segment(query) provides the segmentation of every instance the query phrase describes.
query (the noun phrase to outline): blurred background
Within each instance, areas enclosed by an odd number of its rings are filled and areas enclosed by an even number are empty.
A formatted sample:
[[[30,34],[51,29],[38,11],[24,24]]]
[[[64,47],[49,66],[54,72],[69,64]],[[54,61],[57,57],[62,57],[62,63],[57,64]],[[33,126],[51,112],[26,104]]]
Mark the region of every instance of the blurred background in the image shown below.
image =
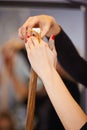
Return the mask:
[[[26,52],[24,47],[24,43],[20,39],[18,36],[18,30],[20,26],[24,23],[29,16],[32,16],[42,14],[52,15],[61,26],[65,32],[66,32],[73,42],[80,55],[85,59],[87,60],[87,23],[87,1],[85,0],[16,0],[12,1],[4,0],[0,0],[0,109],[1,117],[0,115],[1,121],[0,122],[2,122],[2,117],[6,119],[10,118],[10,123],[8,124],[9,130],[15,129],[16,130],[25,130],[26,118],[27,99],[28,93],[27,95],[30,72],[30,65],[28,62]],[[37,130],[51,130],[55,129],[55,130],[59,129],[63,130],[64,129],[61,125],[60,121],[58,121],[57,117],[51,104],[45,91],[42,83],[40,79],[38,79],[37,88],[36,105],[34,123],[34,129]],[[79,97],[80,97],[79,102],[81,106],[85,111],[87,114],[87,91],[85,87],[81,84],[78,83]],[[0,127],[1,128],[3,128],[2,123]],[[54,113],[52,114],[50,118],[50,113]],[[53,120],[50,120],[51,117]],[[55,126],[57,126],[58,125],[57,129]],[[4,130],[5,129],[0,129],[0,130]],[[53,123],[54,119],[55,123]],[[60,125],[56,124],[59,123]],[[13,127],[10,126],[12,125]]]

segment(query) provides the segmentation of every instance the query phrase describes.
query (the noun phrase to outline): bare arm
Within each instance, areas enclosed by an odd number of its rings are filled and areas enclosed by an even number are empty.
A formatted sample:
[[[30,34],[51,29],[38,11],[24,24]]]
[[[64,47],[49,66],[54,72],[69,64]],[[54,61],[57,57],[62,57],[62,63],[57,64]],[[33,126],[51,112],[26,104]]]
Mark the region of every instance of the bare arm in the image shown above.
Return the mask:
[[[33,68],[37,73],[39,75],[43,82],[46,90],[53,105],[57,113],[65,128],[65,129],[70,130],[79,130],[87,121],[87,117],[86,115],[80,107],[75,101],[72,97],[61,79],[59,75],[54,67],[54,57],[53,50],[50,50],[46,43],[45,42],[41,40],[40,45],[38,42],[36,38],[32,37],[30,38],[29,38],[27,43],[25,44],[29,60]]]
[[[47,92],[52,103],[58,115],[64,126],[66,130],[79,130],[85,123],[86,121],[87,123],[87,117],[85,113],[83,111],[75,101],[70,94],[60,77],[54,68],[50,70],[47,76],[45,75],[44,74],[43,82]]]
[[[24,26],[20,27],[19,32],[19,36],[22,38],[28,37],[26,36],[29,35],[29,30],[30,30],[34,27],[40,27],[41,31],[41,36],[44,37],[44,36],[49,37],[53,34],[56,36],[55,39],[55,46],[57,51],[58,57],[59,62],[62,67],[63,72],[62,70],[61,72],[59,68],[58,71],[59,73],[64,72],[61,74],[63,74],[62,76],[71,80],[73,80],[73,79],[78,82],[84,84],[82,85],[87,86],[87,68],[86,70],[87,66],[87,63],[78,53],[71,40],[67,35],[62,29],[53,17],[48,15],[39,15],[35,16],[29,17],[23,25]],[[28,33],[25,32],[27,31]]]

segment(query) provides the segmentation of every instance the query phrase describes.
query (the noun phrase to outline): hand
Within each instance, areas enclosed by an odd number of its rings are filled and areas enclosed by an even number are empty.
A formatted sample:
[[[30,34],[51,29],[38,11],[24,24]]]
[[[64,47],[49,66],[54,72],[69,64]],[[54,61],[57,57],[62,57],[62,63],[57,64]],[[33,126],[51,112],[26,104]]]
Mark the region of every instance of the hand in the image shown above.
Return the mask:
[[[59,25],[57,23],[53,17],[46,15],[39,15],[37,16],[29,17],[25,23],[24,23],[22,27],[19,28],[19,35],[22,39],[26,39],[29,34],[31,29],[34,27],[39,27],[41,30],[41,38],[45,36],[50,37],[53,33],[55,35],[59,33],[61,29]]]
[[[54,49],[51,50],[48,45],[47,43],[42,40],[41,39],[40,44],[38,41],[36,37],[30,36],[32,37],[28,38],[26,43],[25,44],[27,52],[28,58],[32,67],[36,73],[37,73],[40,78],[44,78],[42,77],[48,74],[46,73],[48,73],[50,69],[54,68],[55,60],[55,56]]]

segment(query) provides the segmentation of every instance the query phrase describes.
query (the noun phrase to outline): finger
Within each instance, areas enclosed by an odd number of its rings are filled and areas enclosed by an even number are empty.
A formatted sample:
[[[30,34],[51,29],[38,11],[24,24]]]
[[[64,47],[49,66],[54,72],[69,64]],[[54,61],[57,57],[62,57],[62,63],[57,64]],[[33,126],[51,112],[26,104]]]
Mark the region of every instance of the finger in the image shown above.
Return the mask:
[[[52,34],[49,40],[49,46],[51,50],[54,50],[55,48],[54,44],[55,36]]]
[[[19,36],[22,40],[26,39],[26,32],[27,34],[26,28],[22,27],[19,29]]]
[[[38,25],[39,27],[39,21],[37,17],[35,15],[34,17],[30,17],[23,25],[20,29],[19,27],[19,35],[21,39],[24,39],[27,34],[27,36],[30,35],[31,31],[32,28],[37,26]]]
[[[32,36],[31,37],[27,39],[27,42],[28,46],[30,49],[31,51],[34,47],[34,41],[31,39],[33,39]]]
[[[29,18],[23,25],[24,28],[33,29],[31,28],[36,27],[37,23],[38,25],[39,23],[38,17],[34,16],[33,17],[29,17]]]
[[[23,41],[24,39],[22,33],[22,28],[20,27],[18,31],[18,35]]]
[[[44,26],[44,28],[41,28],[41,37],[42,39],[45,35],[46,37],[46,35],[49,30],[50,26]]]
[[[49,40],[49,46],[52,51],[53,52],[55,56],[54,66],[56,69],[57,61],[57,52],[56,51],[54,41],[55,43],[55,36],[53,35],[52,34]]]
[[[36,37],[31,37],[32,42],[34,46],[38,46],[36,45],[40,44],[38,38]]]
[[[41,30],[41,38],[43,38],[47,33],[49,31],[50,25],[45,25],[44,28],[41,21],[40,23],[40,19],[39,16],[32,16],[34,17],[30,17],[23,25],[24,28],[28,28],[28,34],[29,34],[31,29],[34,27],[39,27]]]
[[[25,47],[28,55],[29,52],[30,54],[30,48],[28,39],[25,43]]]

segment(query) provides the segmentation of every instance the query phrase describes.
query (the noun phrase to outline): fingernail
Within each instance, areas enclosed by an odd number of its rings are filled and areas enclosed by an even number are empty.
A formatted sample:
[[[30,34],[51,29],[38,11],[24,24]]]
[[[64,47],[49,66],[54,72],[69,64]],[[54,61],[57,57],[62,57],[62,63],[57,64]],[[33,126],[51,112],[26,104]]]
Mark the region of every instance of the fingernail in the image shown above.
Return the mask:
[[[55,39],[55,35],[53,35],[51,37],[53,41]]]
[[[32,35],[28,35],[27,38],[30,38],[31,36]]]

